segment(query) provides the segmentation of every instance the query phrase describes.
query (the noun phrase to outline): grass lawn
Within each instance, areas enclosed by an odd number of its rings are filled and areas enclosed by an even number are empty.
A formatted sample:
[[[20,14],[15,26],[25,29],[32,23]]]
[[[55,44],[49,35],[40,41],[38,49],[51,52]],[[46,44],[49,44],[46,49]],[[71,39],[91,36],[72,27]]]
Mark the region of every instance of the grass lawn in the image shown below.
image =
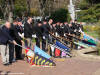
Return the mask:
[[[100,36],[96,33],[98,32],[93,31],[91,32],[84,32],[91,36],[95,38],[98,38]]]

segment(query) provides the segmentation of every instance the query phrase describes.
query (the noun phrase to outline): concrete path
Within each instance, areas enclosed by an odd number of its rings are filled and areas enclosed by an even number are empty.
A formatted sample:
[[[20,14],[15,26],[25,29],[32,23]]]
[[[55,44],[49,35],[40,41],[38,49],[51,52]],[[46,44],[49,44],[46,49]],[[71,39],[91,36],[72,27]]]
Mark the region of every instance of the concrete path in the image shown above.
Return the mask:
[[[79,57],[74,57],[72,58],[66,58],[65,61],[61,62],[62,61],[57,62],[59,61],[56,61],[57,66],[55,67],[49,68],[37,67],[33,67],[27,63],[25,62],[27,61],[17,61],[17,62],[12,64],[12,65],[6,67],[2,65],[1,60],[0,58],[0,75],[100,75],[100,60],[92,61],[94,60],[88,60],[83,58],[83,59]]]

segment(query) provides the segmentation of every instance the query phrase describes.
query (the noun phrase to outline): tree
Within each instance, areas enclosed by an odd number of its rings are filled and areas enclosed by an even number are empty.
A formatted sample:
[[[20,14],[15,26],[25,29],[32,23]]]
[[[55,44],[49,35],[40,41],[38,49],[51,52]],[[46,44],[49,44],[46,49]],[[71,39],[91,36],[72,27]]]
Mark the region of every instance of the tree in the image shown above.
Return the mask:
[[[30,11],[31,13],[30,6],[31,0],[27,0],[27,13],[29,17],[30,15]]]
[[[85,22],[89,22],[93,23],[94,22],[98,22],[100,19],[100,4],[95,4],[97,5],[92,6],[88,9],[84,10],[82,10],[76,14],[78,14],[78,20],[81,21]]]
[[[4,16],[4,19],[9,20],[11,23],[13,19],[13,14],[14,4],[14,0],[0,0],[0,9],[2,12]]]
[[[40,8],[40,12],[41,16],[44,16],[44,14],[46,3],[47,0],[39,0]]]
[[[14,9],[15,7],[14,11],[14,15],[15,17],[19,16],[19,17],[23,16],[27,16],[27,10],[28,12],[27,8],[28,9],[26,0],[15,0],[14,5]]]
[[[100,0],[87,0],[89,4],[90,2],[91,5],[100,3]]]
[[[51,18],[56,22],[62,22],[69,21],[71,19],[69,14],[68,9],[65,9],[61,8],[57,10],[51,14],[50,18]]]

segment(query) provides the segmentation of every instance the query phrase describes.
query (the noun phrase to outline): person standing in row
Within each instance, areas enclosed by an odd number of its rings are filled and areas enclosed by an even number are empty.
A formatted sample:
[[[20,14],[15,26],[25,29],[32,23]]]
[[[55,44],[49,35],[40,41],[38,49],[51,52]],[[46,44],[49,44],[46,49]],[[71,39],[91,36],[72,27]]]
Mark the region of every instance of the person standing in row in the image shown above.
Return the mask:
[[[46,20],[44,20],[43,23],[42,28],[43,26],[43,33],[42,46],[42,50],[46,51],[47,49],[46,50],[49,38],[50,25],[48,25]]]
[[[25,46],[31,48],[32,46],[32,36],[33,32],[32,19],[30,16],[27,21],[24,25],[24,32],[25,42]]]
[[[21,19],[18,19],[17,25],[15,25],[16,31],[16,38],[15,39],[18,44],[22,46],[23,40],[21,36],[21,35],[23,32],[22,24]],[[15,48],[16,60],[22,60],[23,59],[22,56],[22,47],[20,47],[16,45]]]
[[[64,24],[62,23],[60,23],[60,27],[59,30],[60,30],[59,33],[60,31],[59,35],[63,37],[64,35]]]
[[[11,25],[9,21],[6,21],[5,25],[0,29],[0,49],[2,60],[2,62],[5,66],[10,64],[9,57],[9,42],[13,43],[14,45],[18,45],[17,44],[10,35],[10,31],[9,31],[11,27]]]
[[[49,30],[47,31],[52,32],[53,26],[52,27],[53,21],[53,19],[50,19],[48,23],[49,29]],[[53,43],[53,39],[50,35],[49,38],[49,43]]]
[[[9,43],[9,59],[10,63],[15,62],[14,53],[15,47],[13,43]],[[16,37],[19,37],[16,35],[16,31],[17,32],[15,27],[17,24],[17,20],[13,20],[15,21],[11,24],[10,32],[10,36],[15,40]]]
[[[57,31],[56,36],[59,36],[60,32],[60,22],[57,22],[56,25],[56,33]]]
[[[36,44],[40,49],[40,41],[42,40],[43,36],[43,30],[41,21],[40,21],[35,25],[37,26],[34,26],[35,33],[36,35],[36,40],[35,38],[36,42]]]

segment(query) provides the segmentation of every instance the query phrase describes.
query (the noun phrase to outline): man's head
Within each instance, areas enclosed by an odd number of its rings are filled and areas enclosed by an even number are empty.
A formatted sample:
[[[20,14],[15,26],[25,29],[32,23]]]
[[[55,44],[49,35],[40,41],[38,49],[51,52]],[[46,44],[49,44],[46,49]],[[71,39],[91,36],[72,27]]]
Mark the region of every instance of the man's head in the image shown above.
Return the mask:
[[[32,23],[32,18],[30,17],[28,17],[28,22],[31,23]]]
[[[22,22],[20,18],[17,23],[20,27],[22,24]]]
[[[65,25],[69,24],[67,23],[69,22],[64,22]]]
[[[46,19],[45,21],[44,19],[43,24],[46,25],[47,23]]]
[[[60,22],[55,23],[58,25],[60,25]]]
[[[52,26],[55,27],[56,25],[57,24],[53,23]]]
[[[72,25],[71,23],[67,25],[69,25],[70,28]]]
[[[63,23],[60,23],[60,26],[63,26]]]
[[[51,18],[49,21],[49,24],[52,24],[53,22],[53,20]]]
[[[75,19],[74,23],[77,23],[77,19]]]
[[[16,21],[15,19],[13,22],[14,25],[17,25],[18,23],[17,19]]]
[[[6,21],[5,26],[9,29],[11,27],[11,23],[8,21]]]
[[[42,27],[42,22],[40,20],[38,23],[39,28],[41,25]]]

